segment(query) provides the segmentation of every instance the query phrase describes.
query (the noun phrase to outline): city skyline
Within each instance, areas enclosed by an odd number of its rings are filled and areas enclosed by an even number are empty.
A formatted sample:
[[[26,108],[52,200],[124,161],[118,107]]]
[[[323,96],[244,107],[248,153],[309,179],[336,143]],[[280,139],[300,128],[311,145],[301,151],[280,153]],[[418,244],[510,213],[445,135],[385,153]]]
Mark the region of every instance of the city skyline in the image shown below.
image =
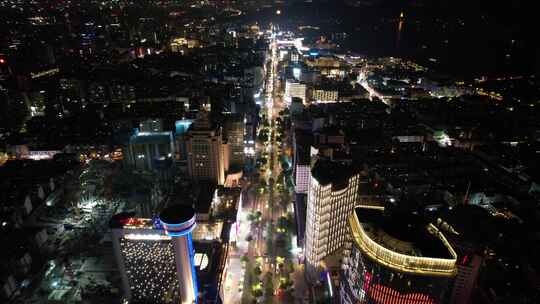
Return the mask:
[[[536,303],[540,301],[540,229],[540,60],[534,4],[524,0],[506,2],[399,0],[304,0],[26,1],[0,0],[0,239],[7,247],[0,255],[0,303],[223,304],[479,304]]]

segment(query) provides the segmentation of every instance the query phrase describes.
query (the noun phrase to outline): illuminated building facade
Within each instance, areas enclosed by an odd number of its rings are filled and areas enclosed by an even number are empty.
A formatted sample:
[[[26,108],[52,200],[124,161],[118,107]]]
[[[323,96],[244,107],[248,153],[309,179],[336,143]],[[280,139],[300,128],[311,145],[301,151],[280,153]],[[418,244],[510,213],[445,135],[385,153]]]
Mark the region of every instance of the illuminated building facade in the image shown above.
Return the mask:
[[[200,47],[200,43],[199,41],[195,39],[191,39],[184,37],[179,37],[174,39],[173,39],[170,44],[171,51],[174,52],[181,52],[183,53],[185,49],[191,49]]]
[[[337,90],[314,89],[313,89],[312,92],[312,100],[321,103],[328,103],[337,102],[339,97],[339,94]]]
[[[191,179],[198,181],[210,181],[222,186],[225,181],[225,172],[224,147],[222,137],[221,128],[216,128],[212,127],[209,117],[209,107],[203,106],[196,120],[188,132],[186,138],[186,142],[188,157],[188,169]]]
[[[288,104],[290,104],[293,97],[296,97],[301,98],[303,103],[307,103],[307,88],[306,84],[295,82],[292,80],[287,80],[285,86],[285,95],[284,97]]]
[[[308,194],[309,182],[311,172],[311,146],[313,139],[313,134],[309,131],[298,129],[297,128],[293,134],[292,142],[293,140],[293,172],[295,187],[295,193],[300,194]]]
[[[312,168],[307,199],[307,205],[305,245],[305,255],[308,266],[312,269],[317,269],[321,261],[326,257],[341,249],[348,235],[347,220],[349,216],[352,212],[357,200],[359,180],[359,175],[349,166],[336,162],[324,160],[318,160]]]
[[[385,212],[384,207],[362,206],[357,207],[349,219],[352,243],[350,251],[345,254],[342,267],[342,278],[340,303],[345,304],[359,303],[374,304],[426,304],[447,303],[449,299],[449,293],[457,271],[456,264],[457,254],[442,233],[434,225],[424,222],[418,216],[406,213]]]
[[[175,303],[188,304],[197,303],[198,291],[194,257],[195,253],[192,238],[192,232],[195,227],[195,212],[191,207],[173,206],[164,210],[158,218],[152,219],[134,218],[125,214],[116,215],[111,222],[113,245],[118,266],[121,274],[123,287],[126,299],[133,303]]]

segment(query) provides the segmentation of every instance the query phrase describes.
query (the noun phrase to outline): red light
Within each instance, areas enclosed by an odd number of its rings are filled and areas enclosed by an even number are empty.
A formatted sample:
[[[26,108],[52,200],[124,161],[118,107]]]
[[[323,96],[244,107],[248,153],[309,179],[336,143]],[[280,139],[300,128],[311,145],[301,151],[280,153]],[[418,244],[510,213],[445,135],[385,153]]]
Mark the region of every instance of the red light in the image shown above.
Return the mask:
[[[140,219],[136,218],[133,218],[129,217],[131,218],[126,218],[119,220],[120,224],[124,226],[128,225],[132,225],[136,226],[137,225],[141,225],[143,223]]]
[[[383,285],[375,284],[368,291],[368,296],[376,303],[388,303],[411,304],[434,304],[435,302],[430,295],[426,294],[418,293],[402,293],[389,287]]]
[[[129,224],[129,223],[131,219],[132,218],[123,218],[125,219],[120,219],[119,222],[122,226]]]
[[[6,60],[2,58],[0,58],[0,64],[2,64],[6,63]]]

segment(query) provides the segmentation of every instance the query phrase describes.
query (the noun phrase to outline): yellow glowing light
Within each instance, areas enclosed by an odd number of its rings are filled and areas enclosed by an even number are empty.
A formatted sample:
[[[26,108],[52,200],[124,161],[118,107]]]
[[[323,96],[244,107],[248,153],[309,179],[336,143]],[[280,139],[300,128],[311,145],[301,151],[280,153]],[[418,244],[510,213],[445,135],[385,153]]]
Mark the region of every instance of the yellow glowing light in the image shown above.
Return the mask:
[[[354,241],[358,247],[368,256],[372,259],[383,265],[401,272],[411,273],[435,276],[445,276],[450,277],[455,276],[457,270],[456,265],[457,255],[444,236],[439,231],[436,227],[431,224],[428,225],[428,229],[436,234],[448,249],[452,257],[451,259],[411,256],[395,252],[382,246],[370,238],[363,228],[356,215],[354,214],[349,218],[349,222]]]

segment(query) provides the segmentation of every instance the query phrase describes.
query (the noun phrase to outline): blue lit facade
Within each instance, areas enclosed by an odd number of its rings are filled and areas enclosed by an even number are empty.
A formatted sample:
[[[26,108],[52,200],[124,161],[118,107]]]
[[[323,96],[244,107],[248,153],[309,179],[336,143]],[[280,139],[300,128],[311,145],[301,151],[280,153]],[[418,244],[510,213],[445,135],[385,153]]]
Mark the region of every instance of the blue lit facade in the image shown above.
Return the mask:
[[[176,155],[176,159],[182,161],[187,161],[187,156],[186,137],[187,133],[193,122],[193,120],[187,119],[182,120],[175,121],[175,137]]]
[[[182,286],[180,286],[182,303],[198,303],[198,286],[196,273],[194,256],[195,254],[192,237],[192,232],[196,225],[194,213],[193,216],[186,221],[178,223],[165,222],[161,219],[159,221],[166,234],[172,238],[172,242],[176,253],[176,261],[177,275]]]
[[[175,134],[178,135],[182,135],[186,134],[189,128],[193,122],[194,121],[189,119],[185,119],[183,120],[179,120],[175,122]]]

